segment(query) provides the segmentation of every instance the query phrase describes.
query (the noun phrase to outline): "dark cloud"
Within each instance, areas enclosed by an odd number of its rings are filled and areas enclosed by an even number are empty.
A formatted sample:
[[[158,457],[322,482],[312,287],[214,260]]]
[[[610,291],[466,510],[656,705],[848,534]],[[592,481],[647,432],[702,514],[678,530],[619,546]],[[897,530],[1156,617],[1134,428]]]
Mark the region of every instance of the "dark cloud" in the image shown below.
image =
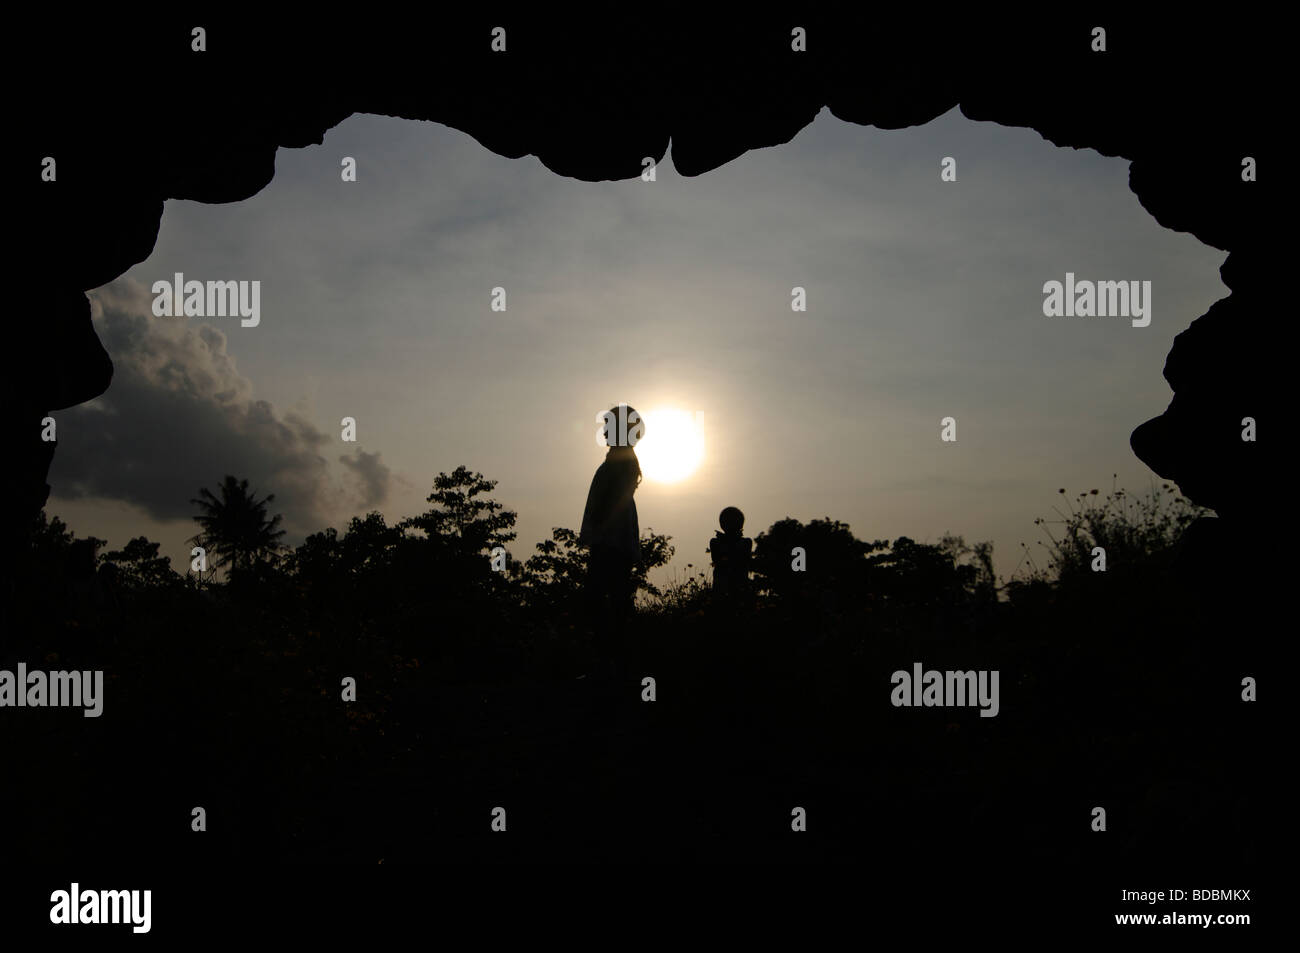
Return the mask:
[[[379,452],[369,453],[358,450],[354,457],[343,455],[338,458],[353,474],[360,491],[360,507],[367,508],[377,506],[387,498],[391,483],[391,470],[381,461]]]
[[[336,438],[293,411],[281,411],[254,396],[252,383],[237,370],[223,330],[188,319],[152,316],[152,296],[141,283],[124,278],[95,291],[91,296],[96,329],[115,366],[111,388],[96,401],[56,414],[59,442],[50,478],[56,499],[98,498],[124,501],[140,506],[156,519],[168,520],[192,516],[191,500],[202,486],[214,486],[227,472],[248,480],[260,495],[275,493],[274,511],[283,514],[291,534],[317,530],[350,510],[377,506],[387,497],[391,474],[375,452],[340,457],[347,469],[348,487],[336,479],[325,455]],[[257,334],[257,328],[241,329],[237,319],[229,319],[232,333]]]

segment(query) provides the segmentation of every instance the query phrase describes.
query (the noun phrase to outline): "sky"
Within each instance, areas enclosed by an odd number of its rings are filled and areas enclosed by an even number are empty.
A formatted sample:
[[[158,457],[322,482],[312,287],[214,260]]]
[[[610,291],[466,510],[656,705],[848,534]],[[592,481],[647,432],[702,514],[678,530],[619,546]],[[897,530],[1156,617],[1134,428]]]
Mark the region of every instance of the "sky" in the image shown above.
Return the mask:
[[[992,540],[997,573],[1011,575],[1065,488],[1144,491],[1156,477],[1128,448],[1130,430],[1164,409],[1172,394],[1160,373],[1174,336],[1227,292],[1217,272],[1226,254],[1156,224],[1127,188],[1128,162],[1050,144],[1034,131],[968,121],[956,109],[921,127],[889,132],[842,122],[824,110],[787,145],[753,151],[701,177],[680,177],[666,158],[651,181],[587,183],[556,176],[533,156],[511,161],[441,124],[355,115],[327,133],[323,145],[277,152],[275,179],[252,199],[224,206],[169,200],[152,256],[91,296],[95,326],[117,368],[110,391],[88,404],[60,412],[48,512],[114,548],[143,533],[186,569],[197,493],[232,472],[275,500],[291,542],[375,509],[393,521],[425,511],[434,476],[463,464],[498,482],[494,496],[519,514],[511,555],[524,559],[557,526],[578,528],[592,475],[604,456],[595,439],[597,413],[623,400],[649,415],[644,451],[650,453],[655,409],[674,408],[696,425],[704,456],[690,475],[673,483],[647,479],[635,495],[642,528],[671,535],[678,554],[659,579],[700,571],[722,507],[740,506],[752,537],[783,517],[841,519],[862,539]],[[1081,279],[1151,281],[1151,324],[1139,328],[1123,317],[1045,317],[1043,284],[1069,272]],[[178,272],[188,279],[261,281],[260,324],[244,328],[236,317],[154,317],[152,285]],[[942,158],[956,159],[956,182],[940,181]],[[956,418],[956,441],[941,441],[941,418]],[[341,440],[341,418],[356,419],[356,442]],[[356,158],[356,182],[341,179],[342,157]],[[806,289],[807,311],[791,310],[793,287]],[[495,287],[505,288],[506,311],[491,310]]]

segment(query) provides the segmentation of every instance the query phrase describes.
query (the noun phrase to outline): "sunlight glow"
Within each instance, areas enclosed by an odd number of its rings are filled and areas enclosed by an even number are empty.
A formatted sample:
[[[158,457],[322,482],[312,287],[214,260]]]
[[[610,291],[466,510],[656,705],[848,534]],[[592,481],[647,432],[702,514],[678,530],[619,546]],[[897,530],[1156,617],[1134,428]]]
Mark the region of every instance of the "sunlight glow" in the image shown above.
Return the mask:
[[[684,480],[696,471],[704,457],[704,440],[699,416],[674,408],[660,408],[644,414],[645,422],[645,434],[637,443],[635,448],[645,479],[663,483],[674,483]]]

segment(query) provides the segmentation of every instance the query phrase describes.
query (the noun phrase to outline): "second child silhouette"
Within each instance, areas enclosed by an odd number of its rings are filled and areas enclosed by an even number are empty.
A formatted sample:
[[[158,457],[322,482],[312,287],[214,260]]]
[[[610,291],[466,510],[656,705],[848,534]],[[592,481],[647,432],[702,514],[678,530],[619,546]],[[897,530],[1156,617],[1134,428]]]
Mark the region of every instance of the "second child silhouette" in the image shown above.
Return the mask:
[[[708,550],[712,558],[713,572],[713,588],[715,600],[721,607],[728,609],[742,609],[747,607],[752,599],[749,575],[753,541],[743,535],[744,513],[736,507],[728,506],[720,512],[719,521],[721,528],[710,542]]]

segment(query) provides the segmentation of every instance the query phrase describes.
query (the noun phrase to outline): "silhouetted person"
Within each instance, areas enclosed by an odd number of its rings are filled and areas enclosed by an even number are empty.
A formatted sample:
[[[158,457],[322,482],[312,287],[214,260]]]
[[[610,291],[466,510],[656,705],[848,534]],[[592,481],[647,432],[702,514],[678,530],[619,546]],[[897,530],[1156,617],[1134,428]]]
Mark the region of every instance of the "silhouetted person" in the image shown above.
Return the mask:
[[[643,476],[633,446],[644,430],[638,414],[626,405],[620,405],[606,414],[606,441],[609,447],[605,460],[596,471],[589,490],[579,538],[589,549],[589,572],[586,590],[594,621],[599,625],[620,624],[632,610],[635,589],[634,568],[640,557],[639,524],[633,496]]]
[[[753,544],[750,538],[743,536],[744,513],[736,507],[730,506],[722,510],[719,517],[720,530],[710,542],[709,549],[713,567],[713,590],[716,603],[722,607],[738,609],[747,607],[752,599],[749,575]]]

